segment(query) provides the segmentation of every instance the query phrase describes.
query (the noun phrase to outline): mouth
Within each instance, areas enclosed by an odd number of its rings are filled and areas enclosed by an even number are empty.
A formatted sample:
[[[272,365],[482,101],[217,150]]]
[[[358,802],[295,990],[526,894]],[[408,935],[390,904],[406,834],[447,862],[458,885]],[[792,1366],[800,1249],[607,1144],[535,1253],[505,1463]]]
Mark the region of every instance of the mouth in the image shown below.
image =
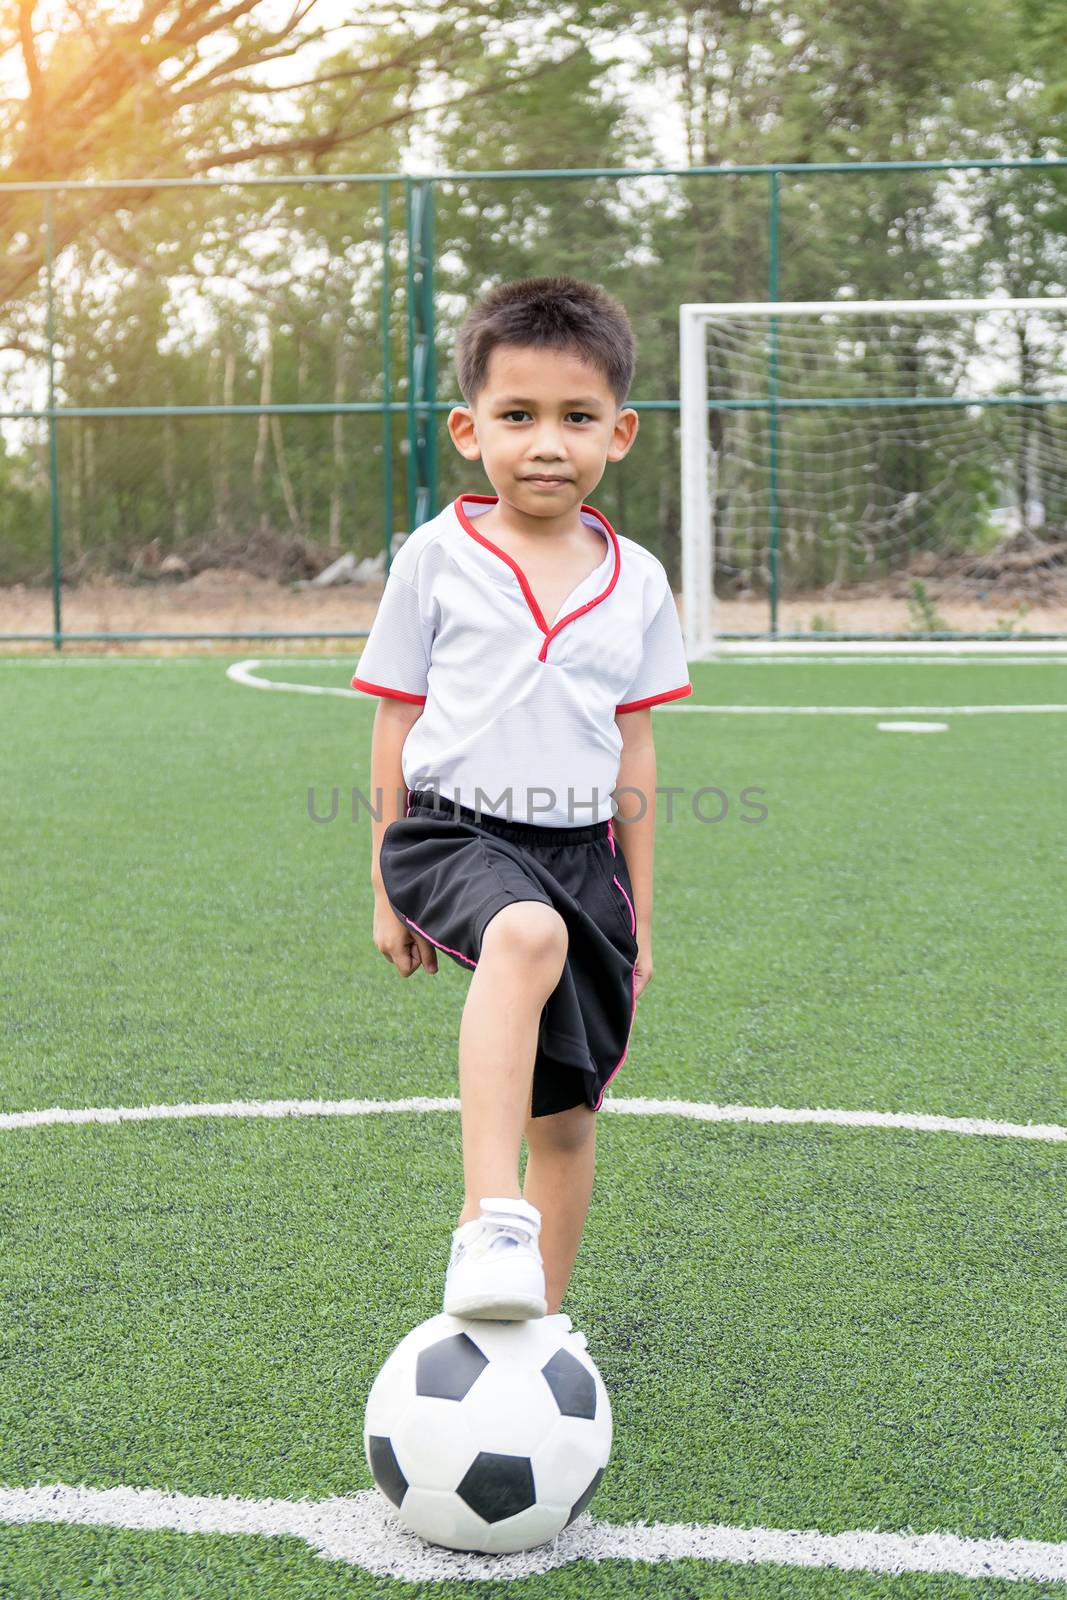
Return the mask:
[[[547,475],[529,475],[522,481],[549,487],[561,487],[574,481],[566,477]]]

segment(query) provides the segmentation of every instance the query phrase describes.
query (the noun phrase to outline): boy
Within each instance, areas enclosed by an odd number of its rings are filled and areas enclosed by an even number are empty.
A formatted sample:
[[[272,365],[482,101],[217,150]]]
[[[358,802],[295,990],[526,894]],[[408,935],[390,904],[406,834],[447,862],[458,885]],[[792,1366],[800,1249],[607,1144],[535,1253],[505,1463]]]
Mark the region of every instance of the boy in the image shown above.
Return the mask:
[[[637,998],[652,975],[651,920],[656,770],[650,707],[692,693],[676,606],[661,562],[585,502],[610,462],[626,456],[638,431],[638,414],[624,405],[634,370],[634,339],[623,306],[595,285],[562,275],[503,284],[474,305],[457,336],[456,367],[463,400],[447,417],[451,439],[466,461],[481,461],[495,495],[466,494],[407,536],[396,556],[352,685],[378,697],[371,752],[372,865],[375,945],[402,975],[438,972],[438,949],[473,973],[460,1024],[459,1061],[465,1200],[452,1240],[442,1309],[456,1316],[510,1320],[556,1314],[569,1281],[587,1215],[594,1174],[595,1114],[626,1053]],[[615,838],[611,803],[616,786],[627,791]],[[523,1191],[516,1176],[523,1133],[529,1150]]]

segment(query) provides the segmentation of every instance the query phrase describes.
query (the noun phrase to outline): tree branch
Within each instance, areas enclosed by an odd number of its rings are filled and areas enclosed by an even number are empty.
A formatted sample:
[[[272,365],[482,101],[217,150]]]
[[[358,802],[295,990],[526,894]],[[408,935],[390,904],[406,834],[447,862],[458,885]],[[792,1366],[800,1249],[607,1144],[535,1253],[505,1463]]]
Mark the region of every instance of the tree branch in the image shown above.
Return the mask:
[[[284,93],[351,78],[368,79],[407,65],[425,52],[426,46],[433,38],[432,34],[414,42],[406,49],[384,61],[368,66],[353,66],[322,74],[314,78],[280,86],[268,84],[246,83],[228,77],[207,87],[208,82],[230,68],[235,58],[231,57],[216,66],[189,85],[190,93],[183,91],[177,101],[182,105],[197,103],[225,91],[251,94]],[[263,61],[279,59],[296,53],[306,41],[302,40],[293,45],[291,49],[255,59],[254,65],[258,67]]]
[[[459,96],[425,106],[413,106],[348,133],[335,128],[324,134],[251,145],[245,150],[223,151],[209,155],[190,163],[190,173],[205,172],[219,166],[229,166],[268,155],[280,155],[304,153],[324,154],[343,145],[354,143],[379,130],[427,113],[464,104],[514,86],[517,80],[525,84],[549,72],[554,72],[586,50],[583,43],[562,58],[548,62],[531,72],[525,73],[520,80],[513,78],[499,78]]]
[[[37,56],[32,23],[34,0],[19,0],[18,24],[21,50],[29,87],[30,117],[31,122],[39,122],[44,112],[44,90],[39,60]]]
[[[259,0],[237,0],[236,4],[216,17],[208,17],[191,31],[179,31],[178,20],[161,37],[162,42],[189,47],[196,44],[203,38],[233,24],[253,9]]]

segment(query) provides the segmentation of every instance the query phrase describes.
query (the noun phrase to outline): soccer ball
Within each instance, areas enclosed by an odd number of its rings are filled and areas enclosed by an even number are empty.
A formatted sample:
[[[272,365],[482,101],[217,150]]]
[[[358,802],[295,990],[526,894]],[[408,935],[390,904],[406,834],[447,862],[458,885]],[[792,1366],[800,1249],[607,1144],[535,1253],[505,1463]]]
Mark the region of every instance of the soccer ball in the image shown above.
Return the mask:
[[[364,1428],[364,1450],[377,1486],[395,1506],[403,1525],[429,1542],[459,1550],[501,1553],[520,1551],[552,1539],[585,1509],[603,1476],[611,1448],[612,1420],[608,1393],[580,1333],[571,1332],[571,1318],[561,1313],[512,1322],[458,1317],[442,1313],[418,1325],[399,1343],[376,1376],[368,1397]]]

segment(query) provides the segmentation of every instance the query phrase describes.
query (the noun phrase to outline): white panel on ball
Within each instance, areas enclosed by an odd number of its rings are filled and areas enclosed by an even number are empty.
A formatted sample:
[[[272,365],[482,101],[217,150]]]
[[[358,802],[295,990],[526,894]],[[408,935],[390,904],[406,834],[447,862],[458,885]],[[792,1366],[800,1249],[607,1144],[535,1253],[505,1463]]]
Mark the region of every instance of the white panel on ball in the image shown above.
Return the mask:
[[[511,1360],[491,1363],[471,1389],[461,1409],[469,1431],[480,1450],[530,1455],[546,1440],[560,1414],[552,1392],[537,1366]]]
[[[403,1508],[398,1513],[404,1526],[429,1542],[464,1551],[488,1549],[484,1542],[486,1525],[452,1492],[411,1487],[405,1497]]]
[[[463,1408],[450,1401],[421,1397],[410,1403],[398,1426],[393,1429],[390,1436],[400,1467],[410,1484],[417,1477],[420,1487],[452,1491],[461,1479],[479,1450],[464,1422]],[[428,1433],[434,1438],[435,1446],[431,1453],[425,1447]]]

